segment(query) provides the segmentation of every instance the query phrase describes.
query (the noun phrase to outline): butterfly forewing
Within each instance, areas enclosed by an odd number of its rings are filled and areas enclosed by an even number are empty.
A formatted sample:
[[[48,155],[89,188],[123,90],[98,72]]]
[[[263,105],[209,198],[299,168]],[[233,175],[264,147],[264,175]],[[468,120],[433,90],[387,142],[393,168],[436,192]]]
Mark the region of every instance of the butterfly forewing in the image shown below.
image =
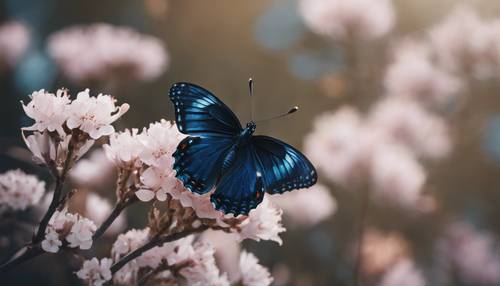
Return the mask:
[[[169,94],[170,98],[174,105],[176,122],[180,132],[191,135],[217,135],[234,136],[240,133],[242,129],[240,122],[231,110],[215,96],[205,89],[196,85],[188,83],[176,83],[171,88]]]

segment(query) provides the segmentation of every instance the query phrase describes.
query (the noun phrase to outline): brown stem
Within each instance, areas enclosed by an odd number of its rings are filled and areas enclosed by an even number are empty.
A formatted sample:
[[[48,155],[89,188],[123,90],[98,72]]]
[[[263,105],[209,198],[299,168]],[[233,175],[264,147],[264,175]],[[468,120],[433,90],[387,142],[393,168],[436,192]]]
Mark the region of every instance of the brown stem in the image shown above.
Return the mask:
[[[1,265],[0,266],[0,273],[3,273],[8,271],[23,263],[44,253],[44,251],[39,247],[33,247],[27,246],[22,249],[12,258],[8,261]]]
[[[189,229],[175,233],[165,236],[155,236],[147,243],[135,250],[126,255],[113,265],[112,265],[110,269],[113,274],[117,272],[129,262],[136,258],[140,256],[145,252],[157,246],[159,246],[165,243],[175,241],[182,238],[192,234],[201,232],[209,228],[204,225],[196,229]]]
[[[353,278],[355,286],[361,285],[361,276],[360,274],[363,261],[362,250],[364,240],[366,225],[366,220],[369,207],[370,198],[369,197],[369,193],[366,188],[362,188],[361,191],[362,192],[361,197],[360,221],[358,232],[358,242],[356,252],[356,259],[354,267],[354,271]]]
[[[100,238],[116,219],[126,207],[138,201],[137,197],[134,195],[127,198],[127,197],[122,200],[118,201],[111,213],[96,231],[93,236],[93,240]]]

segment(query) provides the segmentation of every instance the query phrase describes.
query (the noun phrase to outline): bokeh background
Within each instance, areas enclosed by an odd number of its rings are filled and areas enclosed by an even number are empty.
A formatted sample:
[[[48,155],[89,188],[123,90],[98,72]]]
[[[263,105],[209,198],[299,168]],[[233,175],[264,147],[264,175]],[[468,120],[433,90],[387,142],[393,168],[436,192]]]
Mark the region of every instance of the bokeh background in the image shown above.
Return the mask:
[[[314,137],[314,123],[321,114],[336,112],[346,106],[356,107],[358,114],[369,114],[372,107],[388,96],[386,76],[399,42],[409,37],[421,41],[462,2],[485,22],[500,18],[500,1],[392,0],[395,18],[390,30],[372,39],[352,38],[314,32],[302,16],[299,3],[294,0],[215,1],[187,0],[34,1],[24,0],[1,0],[0,5],[0,22],[19,21],[27,27],[30,37],[26,50],[16,63],[2,68],[0,75],[0,172],[18,168],[51,182],[48,173],[33,164],[21,138],[20,128],[30,124],[19,103],[35,90],[65,87],[73,94],[87,87],[94,92],[108,93],[131,106],[131,110],[120,120],[118,128],[143,127],[162,118],[173,120],[173,110],[167,96],[170,85],[178,81],[194,82],[211,90],[229,106],[243,122],[250,120],[250,101],[246,81],[252,76],[255,84],[255,113],[257,120],[287,111],[291,106],[300,105],[300,111],[289,117],[258,124],[257,133],[274,136],[302,149],[307,140],[326,140],[320,136]],[[400,270],[399,274],[416,283],[422,278],[426,284],[383,284],[388,285],[500,285],[500,253],[498,248],[500,205],[500,123],[499,70],[494,70],[485,78],[468,73],[458,79],[462,86],[454,98],[427,108],[444,120],[450,147],[446,155],[418,161],[425,174],[425,183],[418,189],[420,199],[410,206],[390,203],[402,195],[396,190],[383,200],[370,203],[364,224],[362,276],[366,285],[378,285],[399,262],[411,260],[411,267]],[[363,211],[363,194],[373,191],[369,183],[356,183],[364,180],[362,170],[353,169],[355,181],[337,179],[335,175],[321,176],[327,167],[321,162],[319,182],[329,188],[336,202],[335,213],[315,225],[287,225],[283,247],[272,243],[245,243],[275,275],[275,285],[352,285],[356,244],[359,240],[359,226]],[[71,26],[97,22],[128,27],[158,38],[165,44],[169,62],[165,72],[151,80],[119,80],[112,85],[75,82],[66,78],[62,69],[47,52],[47,39],[55,32]],[[10,275],[6,281],[12,285],[74,285],[80,283],[72,273],[75,269],[64,254],[32,260],[19,268],[20,275]],[[29,239],[36,210],[1,220],[0,227],[0,257],[4,260],[24,241]],[[128,227],[141,227],[145,221],[145,207],[135,205],[127,214]],[[106,182],[90,187],[109,199],[114,195]],[[464,29],[463,41],[476,42],[471,30]],[[16,219],[25,220],[26,226],[17,227]],[[398,166],[397,159],[383,163]],[[428,127],[417,123],[412,126],[417,129]],[[299,204],[293,212],[305,212]],[[428,138],[444,136],[429,132]],[[406,184],[403,179],[388,184]],[[335,164],[335,153],[331,153],[331,164]],[[404,103],[398,107],[407,113]],[[81,43],[92,48],[93,42]],[[319,132],[330,132],[324,126]],[[500,30],[495,36],[500,41]]]

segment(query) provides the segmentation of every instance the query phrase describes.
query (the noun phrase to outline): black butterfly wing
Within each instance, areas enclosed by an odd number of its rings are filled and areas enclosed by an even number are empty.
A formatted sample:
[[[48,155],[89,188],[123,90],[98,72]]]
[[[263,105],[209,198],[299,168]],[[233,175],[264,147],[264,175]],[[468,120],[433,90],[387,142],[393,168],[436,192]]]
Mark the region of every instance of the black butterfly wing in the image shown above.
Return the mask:
[[[264,185],[267,192],[271,194],[281,193],[295,189],[307,188],[315,184],[317,180],[317,173],[314,167],[308,159],[299,151],[293,147],[277,139],[266,136],[254,136],[251,142],[255,151],[257,168],[263,176]]]
[[[216,190],[211,196],[211,201],[217,210],[221,211],[227,214],[231,213],[235,216],[242,214],[247,215],[249,211],[257,206],[263,199],[265,191],[263,178],[261,173],[257,168],[255,164],[255,153],[251,145],[247,145],[236,150],[231,150],[228,152],[234,152],[234,156],[227,156],[233,159],[229,163],[230,167],[223,174],[216,188]]]
[[[182,181],[185,188],[197,194],[203,194],[209,192],[214,186],[220,174],[224,158],[228,150],[233,144],[234,139],[218,136],[207,136],[203,137],[187,137],[180,142],[173,156],[175,160],[173,168],[176,172],[176,177]]]
[[[242,129],[240,122],[233,112],[221,101],[210,92],[203,88],[194,84],[181,82],[173,84],[169,92],[169,96],[174,105],[176,123],[180,132],[191,135],[213,135],[234,136],[240,133]]]

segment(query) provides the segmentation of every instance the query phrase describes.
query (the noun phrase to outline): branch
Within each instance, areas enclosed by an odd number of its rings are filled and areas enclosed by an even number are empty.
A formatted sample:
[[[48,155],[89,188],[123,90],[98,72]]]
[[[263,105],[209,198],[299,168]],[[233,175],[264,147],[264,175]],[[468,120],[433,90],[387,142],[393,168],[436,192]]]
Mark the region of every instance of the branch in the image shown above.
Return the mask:
[[[149,282],[158,274],[164,271],[168,270],[171,272],[172,278],[175,282],[175,276],[177,276],[179,271],[183,269],[192,265],[192,261],[188,260],[189,261],[182,262],[178,264],[170,265],[169,266],[167,262],[165,262],[161,265],[155,269],[152,270],[144,275],[137,283],[140,286],[145,286]]]
[[[125,208],[130,205],[138,201],[138,200],[134,193],[131,193],[134,195],[129,197],[118,201],[115,206],[111,213],[96,231],[93,236],[92,238],[94,241],[101,237],[105,232],[112,224]]]
[[[175,233],[165,236],[155,236],[147,243],[135,250],[126,255],[113,265],[111,266],[110,271],[114,274],[127,264],[127,263],[140,256],[145,252],[157,246],[163,245],[165,243],[175,241],[182,238],[192,234],[201,232],[208,229],[208,226],[204,225],[196,229],[189,229]]]
[[[6,272],[23,263],[44,253],[44,251],[40,248],[42,247],[34,247],[26,246],[17,252],[15,256],[8,261],[1,265],[0,266],[0,273],[2,273]]]

